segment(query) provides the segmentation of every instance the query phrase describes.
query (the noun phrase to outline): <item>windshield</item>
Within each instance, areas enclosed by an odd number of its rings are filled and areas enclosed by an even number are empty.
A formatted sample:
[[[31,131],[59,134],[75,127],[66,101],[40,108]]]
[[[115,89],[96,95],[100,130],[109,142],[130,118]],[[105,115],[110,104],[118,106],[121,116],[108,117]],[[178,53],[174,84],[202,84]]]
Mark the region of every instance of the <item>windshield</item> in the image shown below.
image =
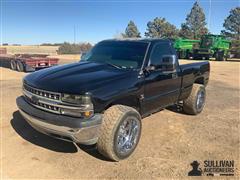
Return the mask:
[[[83,56],[82,60],[102,63],[106,63],[119,68],[129,68],[138,69],[142,66],[145,54],[147,49],[148,43],[142,42],[121,41],[105,41],[98,43],[93,49]]]
[[[203,46],[201,47],[208,47],[212,46],[213,41],[211,37],[207,37],[209,38],[204,38],[201,45]]]

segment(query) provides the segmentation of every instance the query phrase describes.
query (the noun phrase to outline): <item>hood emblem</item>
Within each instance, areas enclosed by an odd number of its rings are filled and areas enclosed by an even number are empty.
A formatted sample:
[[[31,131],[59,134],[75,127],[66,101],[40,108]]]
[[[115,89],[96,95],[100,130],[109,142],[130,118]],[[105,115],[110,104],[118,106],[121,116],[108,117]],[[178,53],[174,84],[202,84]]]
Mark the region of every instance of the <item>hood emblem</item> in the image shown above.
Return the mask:
[[[34,104],[37,104],[39,101],[38,97],[34,96],[32,96],[31,99]]]

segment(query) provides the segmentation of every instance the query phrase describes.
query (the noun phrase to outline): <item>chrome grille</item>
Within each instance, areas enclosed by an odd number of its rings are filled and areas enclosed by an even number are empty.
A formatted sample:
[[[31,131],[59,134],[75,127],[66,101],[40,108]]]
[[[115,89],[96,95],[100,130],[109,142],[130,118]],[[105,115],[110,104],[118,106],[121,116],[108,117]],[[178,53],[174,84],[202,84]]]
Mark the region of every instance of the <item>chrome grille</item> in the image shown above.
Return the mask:
[[[79,113],[79,116],[76,117],[81,117],[81,112],[85,112],[84,111],[86,107],[85,105],[74,106],[70,104],[64,103],[61,100],[61,95],[60,93],[52,92],[44,90],[37,89],[30,86],[26,84],[24,84],[23,87],[23,93],[25,97],[25,99],[28,103],[37,108],[47,111],[58,114],[61,114],[73,116],[70,112],[75,112]]]
[[[25,98],[29,103],[38,108],[44,110],[55,113],[60,114],[61,109],[60,108],[59,106],[61,102],[61,94],[59,93],[51,92],[34,88],[26,84],[23,84],[23,93],[25,97]],[[35,101],[33,100],[36,99]]]
[[[41,102],[34,102],[32,99],[25,95],[25,99],[30,103],[35,106],[41,109],[56,113],[60,114],[58,113],[60,113],[60,108],[53,105],[46,104]]]
[[[27,91],[38,96],[45,97],[43,98],[48,98],[54,100],[60,100],[61,96],[61,94],[47,91],[43,90],[41,90],[28,86],[30,85],[24,84],[23,83],[23,88]]]

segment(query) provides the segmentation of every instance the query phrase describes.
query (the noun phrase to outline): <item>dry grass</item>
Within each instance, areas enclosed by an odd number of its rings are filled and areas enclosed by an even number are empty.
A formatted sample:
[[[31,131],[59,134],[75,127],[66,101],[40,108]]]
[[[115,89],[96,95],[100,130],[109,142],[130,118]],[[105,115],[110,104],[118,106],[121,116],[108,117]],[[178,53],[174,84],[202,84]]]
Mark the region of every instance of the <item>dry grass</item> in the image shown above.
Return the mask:
[[[59,58],[60,61],[59,62],[60,64],[64,64],[74,62],[76,62],[80,60],[80,54],[58,55],[57,52],[59,46],[44,46],[32,45],[30,46],[0,46],[1,47],[7,48],[7,54],[25,54],[23,53],[32,54],[48,54],[49,56],[50,57],[55,58]]]
[[[58,47],[60,46],[43,46],[35,45],[32,45],[28,46],[0,46],[1,47],[7,48],[7,53],[10,54],[22,54],[26,53],[35,54],[43,54],[56,55],[57,53]]]
[[[81,56],[79,55],[81,54],[70,54],[66,55],[52,55],[48,57],[54,58],[58,58],[59,60],[59,64],[65,64],[74,62],[78,62],[79,61]]]

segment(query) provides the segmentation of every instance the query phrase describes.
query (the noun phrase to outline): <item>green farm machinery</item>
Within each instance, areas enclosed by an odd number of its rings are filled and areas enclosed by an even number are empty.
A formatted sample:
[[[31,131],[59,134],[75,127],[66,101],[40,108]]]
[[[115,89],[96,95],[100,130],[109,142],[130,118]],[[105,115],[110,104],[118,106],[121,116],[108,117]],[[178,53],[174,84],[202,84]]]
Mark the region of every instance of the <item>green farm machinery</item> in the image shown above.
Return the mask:
[[[174,47],[176,50],[179,58],[182,59],[188,59],[192,57],[193,53],[194,46],[195,46],[200,43],[200,40],[196,40],[186,39],[185,39],[180,38],[176,39],[174,43]]]
[[[174,46],[177,51],[179,58],[190,59],[188,58],[199,59],[203,59],[207,60],[210,58],[214,58],[219,61],[221,61],[226,60],[229,55],[230,43],[224,36],[220,35],[215,35],[210,34],[206,35],[203,35],[201,39],[201,40],[180,39],[175,40]]]
[[[193,52],[193,58],[196,59],[203,59],[203,58],[207,60],[212,57],[219,61],[223,61],[223,60],[227,59],[230,47],[230,41],[227,40],[224,36],[218,35],[204,35],[203,37],[202,35],[201,41],[199,45],[199,48],[194,49]]]

